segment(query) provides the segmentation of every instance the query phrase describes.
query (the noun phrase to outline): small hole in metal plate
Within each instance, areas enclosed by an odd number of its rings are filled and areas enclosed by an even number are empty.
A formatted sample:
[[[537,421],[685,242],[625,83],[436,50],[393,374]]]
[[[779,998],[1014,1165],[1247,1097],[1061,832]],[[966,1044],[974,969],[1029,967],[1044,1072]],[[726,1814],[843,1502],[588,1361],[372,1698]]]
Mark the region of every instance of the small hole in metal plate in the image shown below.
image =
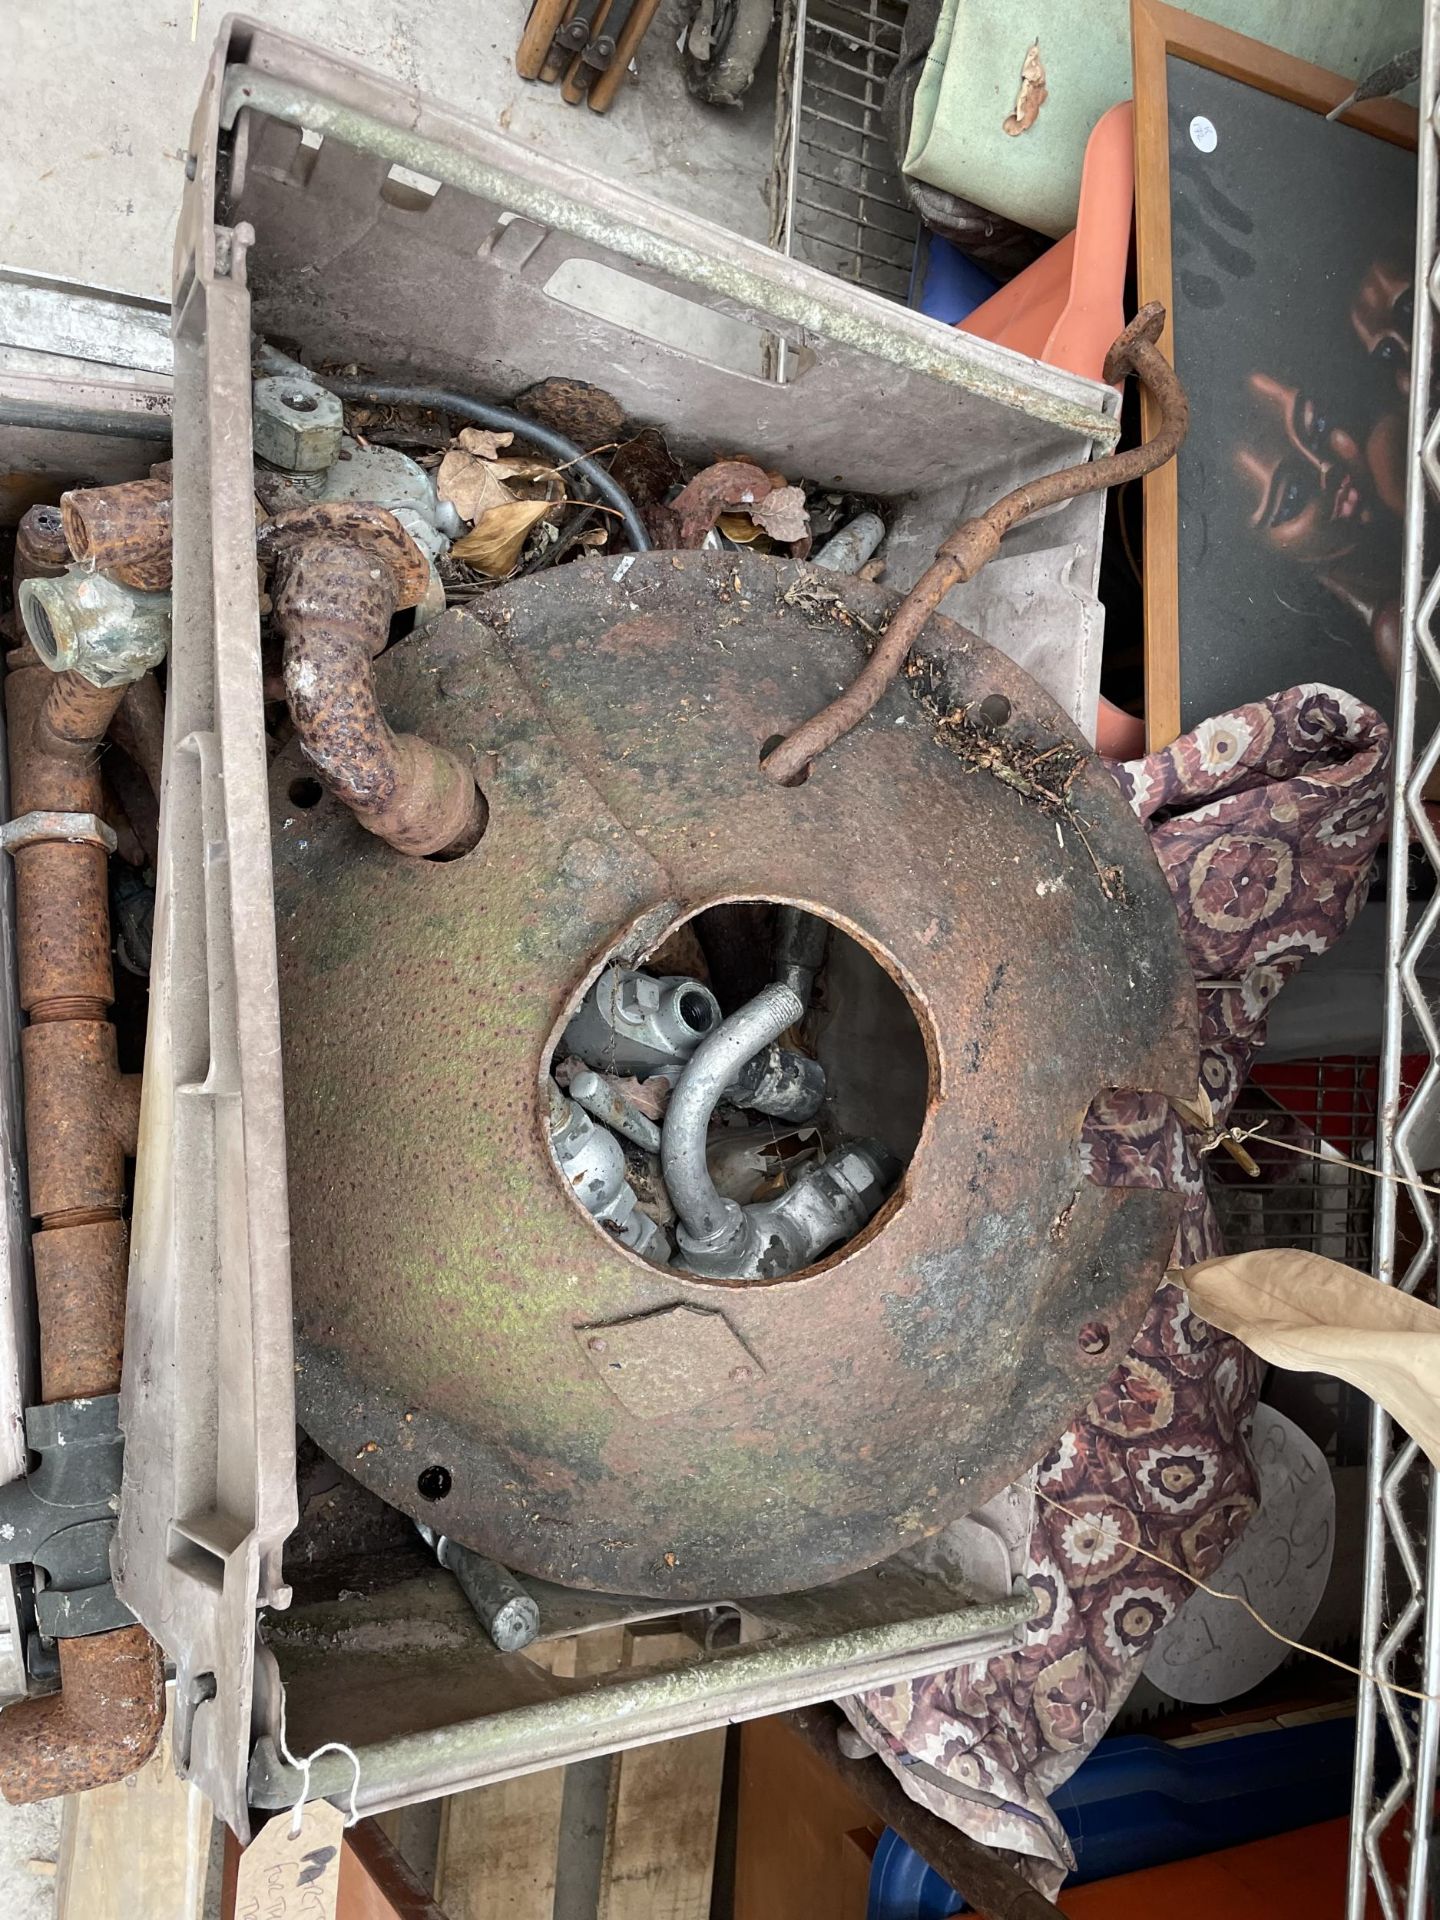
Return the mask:
[[[294,806],[306,810],[314,808],[323,797],[324,789],[318,780],[310,776],[301,776],[291,781],[288,790],[288,798]]]
[[[449,1493],[452,1486],[452,1476],[449,1469],[439,1464],[432,1464],[421,1471],[417,1478],[417,1490],[424,1499],[431,1501],[443,1500]]]

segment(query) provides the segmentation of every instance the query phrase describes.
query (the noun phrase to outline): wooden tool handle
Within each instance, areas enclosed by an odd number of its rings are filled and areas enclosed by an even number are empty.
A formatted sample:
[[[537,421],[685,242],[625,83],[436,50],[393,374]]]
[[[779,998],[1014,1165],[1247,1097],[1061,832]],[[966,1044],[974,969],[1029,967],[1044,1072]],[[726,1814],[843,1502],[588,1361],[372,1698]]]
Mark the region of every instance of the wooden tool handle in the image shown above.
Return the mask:
[[[517,73],[528,81],[540,78],[556,32],[576,4],[576,0],[535,0],[532,7],[516,51],[515,62]]]
[[[659,7],[660,0],[637,0],[617,40],[616,50],[610,66],[593,79],[587,97],[589,107],[596,112],[608,111],[624,80],[630,64]]]
[[[569,104],[578,104],[585,96],[587,86],[593,77],[597,80],[606,76],[594,74],[594,70],[584,63],[582,55],[578,53],[571,59],[561,86],[562,95]],[[602,0],[596,9],[591,22],[591,38],[599,33],[610,10],[611,0]]]

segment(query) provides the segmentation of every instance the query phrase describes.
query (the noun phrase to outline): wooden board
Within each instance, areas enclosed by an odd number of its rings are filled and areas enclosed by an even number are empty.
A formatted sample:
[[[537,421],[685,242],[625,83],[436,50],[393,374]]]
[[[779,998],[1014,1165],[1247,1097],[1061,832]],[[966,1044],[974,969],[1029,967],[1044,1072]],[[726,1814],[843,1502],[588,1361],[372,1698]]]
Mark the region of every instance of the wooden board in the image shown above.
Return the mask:
[[[825,1920],[865,1920],[868,1897],[869,1863],[883,1830],[882,1824],[820,1757],[777,1718],[749,1722],[741,1728],[738,1825],[734,1920],[788,1920],[788,1916],[825,1916]]]
[[[68,1798],[63,1805],[56,1883],[56,1920],[200,1920],[204,1906],[212,1817],[209,1801],[175,1775],[170,1759],[173,1689],[167,1702],[166,1727],[157,1751],[143,1768],[123,1781]]]
[[[726,1734],[721,1728],[632,1750],[618,1756],[614,1772],[597,1920],[708,1920],[723,1772]],[[635,1669],[677,1663],[696,1652],[696,1642],[689,1634],[664,1627],[628,1633],[625,1664]]]
[[[444,1807],[436,1879],[436,1894],[450,1920],[552,1920],[565,1769],[557,1768],[448,1797]]]
[[[555,1768],[448,1797],[443,1803],[434,1894],[451,1920],[553,1920],[566,1768]],[[530,1647],[526,1655],[555,1674],[574,1678],[612,1669],[621,1661],[624,1646],[623,1631],[616,1627]]]

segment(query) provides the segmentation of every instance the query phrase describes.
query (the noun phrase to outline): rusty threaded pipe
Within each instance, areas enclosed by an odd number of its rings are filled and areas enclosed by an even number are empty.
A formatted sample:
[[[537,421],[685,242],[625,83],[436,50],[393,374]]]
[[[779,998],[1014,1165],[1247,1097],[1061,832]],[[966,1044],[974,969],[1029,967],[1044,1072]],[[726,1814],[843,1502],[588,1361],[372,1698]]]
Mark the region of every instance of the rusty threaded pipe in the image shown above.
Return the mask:
[[[146,479],[98,488],[72,490],[62,495],[61,510],[64,534],[74,559],[95,571],[107,572],[123,584],[144,591],[168,591],[172,582],[172,478],[169,463],[163,463]]]
[[[126,683],[103,687],[96,686],[76,671],[51,672],[46,697],[37,720],[36,748],[44,755],[90,763],[97,760],[109,727],[129,688]]]
[[[47,1401],[112,1394],[120,1389],[128,1254],[123,1161],[136,1147],[139,1077],[117,1071],[115,1030],[106,1016],[113,997],[106,856],[103,849],[83,842],[36,841],[15,854],[17,937],[21,1000],[31,1020],[21,1035],[31,1212],[39,1220],[32,1241],[40,1331],[42,1397]],[[162,1651],[137,1624],[97,1635],[58,1640],[61,1692],[12,1704],[0,1716],[0,1793],[15,1804],[117,1781],[144,1764],[156,1747],[164,1720],[164,1679]],[[99,746],[126,687],[99,690],[72,673],[57,674],[23,654],[5,680],[14,811],[100,812]]]
[[[136,1104],[116,1064],[116,1032],[109,1020],[63,1019],[29,1024],[20,1035],[24,1071],[31,1213],[46,1227],[80,1216],[110,1215],[119,1219],[125,1200],[124,1163],[128,1140],[134,1141]]]
[[[1174,456],[1188,428],[1188,403],[1177,374],[1155,345],[1165,322],[1165,309],[1154,301],[1144,306],[1111,346],[1105,363],[1105,378],[1114,384],[1132,371],[1152,393],[1160,412],[1160,425],[1148,441],[1126,451],[1039,477],[1007,493],[983,514],[962,524],[940,545],[935,560],[904,597],[855,680],[826,707],[794,728],[760,763],[766,775],[780,785],[794,785],[804,778],[811,762],[862,721],[888,689],[933,613],[952,589],[971,580],[995,556],[1006,533],[1028,516],[1084,493],[1108,488],[1146,474]]]
[[[428,574],[417,575],[413,560],[424,560],[392,515],[382,509],[334,503],[345,511],[324,516],[313,506],[279,516],[262,530],[261,547],[273,557],[271,595],[277,627],[284,641],[284,678],[289,709],[306,758],[327,788],[355,814],[361,825],[403,853],[413,856],[465,851],[479,840],[485,824],[484,804],[471,772],[451,750],[390,728],[376,694],[371,660],[385,647],[394,611],[419,602]]]
[[[64,572],[72,557],[64,534],[62,512],[59,507],[43,503],[31,507],[22,517],[17,527],[12,578],[13,586],[17,588],[26,578],[54,577]]]
[[[33,1252],[40,1331],[41,1394],[45,1403],[113,1393],[122,1371],[129,1241],[126,1223],[117,1217],[48,1229],[34,1235]]]
[[[12,573],[13,599],[5,630],[16,640],[16,651],[10,661],[11,667],[37,663],[19,611],[19,589],[26,580],[34,578],[54,578],[64,573],[70,560],[59,507],[43,503],[30,507],[17,526]]]

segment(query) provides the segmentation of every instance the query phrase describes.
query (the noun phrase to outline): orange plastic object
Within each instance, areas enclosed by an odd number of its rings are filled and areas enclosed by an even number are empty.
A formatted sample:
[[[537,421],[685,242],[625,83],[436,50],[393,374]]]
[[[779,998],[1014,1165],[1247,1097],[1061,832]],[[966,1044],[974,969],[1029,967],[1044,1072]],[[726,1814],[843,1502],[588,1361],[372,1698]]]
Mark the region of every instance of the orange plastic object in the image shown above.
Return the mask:
[[[1107,350],[1126,322],[1123,305],[1134,193],[1133,108],[1128,100],[1111,108],[1097,121],[1086,144],[1076,229],[957,324],[960,330],[1015,349],[1046,363],[1099,381]]]
[[[1143,756],[1145,752],[1145,724],[1143,718],[1129,714],[1103,696],[1099,698],[1095,741],[1098,752],[1110,760],[1125,761]]]
[[[1223,1851],[1061,1891],[1058,1904],[1068,1920],[1154,1920],[1157,1914],[1173,1915],[1173,1920],[1339,1920],[1344,1911],[1349,1821],[1339,1819]],[[1404,1881],[1404,1856],[1399,1834],[1389,1834],[1382,1850],[1392,1873]],[[1372,1891],[1366,1908],[1367,1920],[1380,1920],[1380,1907]]]

